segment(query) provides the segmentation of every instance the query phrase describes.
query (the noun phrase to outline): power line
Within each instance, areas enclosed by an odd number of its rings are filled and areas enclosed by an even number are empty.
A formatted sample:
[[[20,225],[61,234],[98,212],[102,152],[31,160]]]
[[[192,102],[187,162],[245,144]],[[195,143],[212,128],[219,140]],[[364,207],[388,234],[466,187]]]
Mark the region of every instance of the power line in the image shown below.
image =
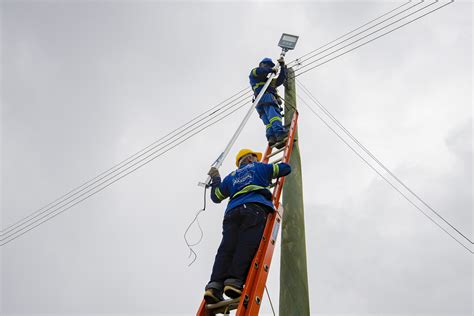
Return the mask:
[[[460,245],[473,255],[474,252],[467,247],[460,241],[444,228],[418,206],[379,171],[367,160],[353,147],[328,123],[304,100],[301,96],[297,95],[298,99],[316,116],[345,144],[362,160],[374,171],[383,179],[395,190],[407,200],[411,204],[426,217],[448,235]]]
[[[159,142],[158,144],[154,143],[143,150],[140,151],[138,156],[134,155],[135,157],[131,160],[117,168],[111,168],[112,172],[104,172],[105,175],[94,178],[95,181],[89,181],[86,183],[91,183],[86,186],[81,186],[77,188],[82,188],[66,198],[62,199],[57,199],[55,203],[50,203],[48,208],[36,213],[33,217],[29,216],[29,219],[25,220],[14,228],[9,229],[1,235],[5,235],[8,233],[13,234],[16,232],[10,233],[13,230],[18,230],[19,228],[35,218],[47,212],[56,206],[64,202],[100,181],[117,171],[131,163],[135,160],[149,152],[155,149],[161,145],[165,144],[163,147],[170,145],[171,143],[167,144],[171,139],[175,138],[182,133],[185,133],[173,141],[179,140],[185,135],[189,134],[189,128],[203,121],[205,119],[202,119],[190,125],[183,130],[166,140]],[[236,104],[229,103],[221,108],[215,110],[209,115],[213,115],[223,108],[227,107],[227,108],[213,117],[207,120],[205,123],[217,117],[228,110],[235,106],[239,106],[242,100],[236,99],[240,102]],[[196,129],[194,127],[191,131]],[[159,148],[158,151],[162,149],[163,148]],[[152,154],[157,152],[156,150]],[[1,241],[6,238],[2,238]],[[243,96],[246,97],[245,93]]]
[[[90,197],[98,193],[133,172],[137,170],[151,162],[189,139],[197,134],[221,121],[225,118],[231,115],[243,107],[239,107],[226,115],[220,119],[209,124],[210,125],[205,126],[174,145],[145,162],[119,177],[115,179],[111,182],[100,188],[69,206],[61,210],[50,217],[44,216],[38,219],[34,222],[22,228],[20,231],[26,229],[28,226],[29,228],[21,233],[17,232],[7,237],[1,240],[5,242],[0,243],[0,246],[3,246],[9,243],[28,232],[42,224],[52,219],[58,215],[66,211],[72,207],[80,203]],[[76,199],[83,196],[85,193],[78,197]],[[90,192],[92,190],[88,190],[86,193]],[[36,225],[32,226],[34,223],[38,223]],[[92,189],[98,188],[97,186]],[[112,179],[106,180],[108,181]]]
[[[423,199],[418,195],[411,189],[389,169],[374,155],[370,151],[349,131],[346,128],[340,121],[336,119],[328,109],[318,101],[315,97],[301,82],[302,81],[297,81],[297,84],[302,88],[304,93],[313,100],[314,103],[337,125],[366,153],[380,166],[408,191],[420,201],[424,205],[440,218],[443,221],[471,244],[474,244],[472,240],[455,227],[441,215]]]
[[[175,138],[197,124],[203,121],[207,117],[215,118],[229,109],[240,104],[241,101],[250,96],[249,93],[241,94],[242,91],[249,90],[247,89],[239,91],[240,92],[218,104],[218,106],[237,95],[241,95],[238,98],[231,101],[216,109],[217,106],[215,106],[182,125],[136,153],[90,180],[77,187],[54,201],[34,212],[30,215],[3,230],[0,237],[22,226],[35,218],[74,196],[83,191],[92,185],[98,182],[131,163],[138,158]],[[236,104],[232,104],[237,101],[239,102]]]
[[[436,3],[438,1],[435,1],[421,8],[401,17],[401,18],[390,23],[382,27],[377,29],[374,31],[363,36],[352,42],[341,47],[330,53],[325,55],[299,67],[299,71],[300,70],[334,53],[350,46],[382,30],[399,22],[404,19],[413,15],[419,12]],[[388,20],[414,7],[415,7],[424,2],[422,1],[412,6],[389,18]],[[369,28],[347,39],[350,39],[367,31],[373,27],[369,27]],[[333,48],[346,41],[346,39],[338,44],[334,45],[329,48],[324,51],[326,51],[331,48]],[[307,59],[308,60],[313,58],[320,54],[317,54],[312,57]],[[373,26],[376,26],[386,21],[380,22]]]
[[[454,0],[451,1],[424,14],[399,26],[384,33],[363,43],[329,59],[310,68],[303,71],[297,72],[299,73],[294,76],[297,77],[309,71],[337,58],[342,56],[375,40],[382,37],[411,23],[418,20],[423,17],[436,11],[454,2]],[[422,8],[416,11],[417,12],[424,9],[429,6],[433,4],[438,2],[437,0],[429,5]],[[316,60],[309,63],[304,66],[305,67],[321,59],[321,58]],[[344,46],[345,47],[357,42],[362,39],[366,37],[366,36],[348,45]],[[371,33],[372,34],[378,32],[379,30]],[[328,54],[322,58],[330,56]],[[337,51],[340,49],[336,50]]]
[[[33,221],[12,233],[8,234],[7,236],[0,239],[0,247],[14,240],[42,224],[42,223],[46,222],[74,206],[99,192],[126,176],[152,161],[199,133],[211,126],[219,122],[242,108],[245,102],[238,107],[218,120],[207,125],[200,129],[198,129],[213,119],[210,119],[189,131],[177,139],[180,139],[191,132],[196,130],[198,130],[177,143],[171,143],[153,152],[149,155],[121,171],[108,179],[79,195],[58,208],[49,212],[49,213],[37,218]],[[118,175],[131,168],[142,162],[144,162],[128,172],[117,178]],[[157,153],[169,145],[173,145],[160,153]],[[78,199],[78,201],[63,209],[62,208]],[[52,217],[47,217],[54,213],[55,213]],[[92,193],[87,195],[90,191],[94,191]],[[85,195],[85,198],[79,199]],[[106,183],[112,180],[112,182]]]
[[[91,179],[75,188],[48,204],[35,211],[26,217],[18,221],[4,229],[0,231],[0,236],[2,236],[19,226],[20,226],[51,208],[74,195],[81,191],[91,183],[95,183],[106,177],[110,174],[118,170],[132,161],[137,158],[159,146],[191,127],[197,124],[201,119],[199,119],[206,116],[209,117],[214,115],[228,106],[232,106],[232,103],[244,96],[249,93],[249,88],[245,88],[235,94],[183,124],[139,151],[133,154],[127,158]],[[246,94],[241,93],[246,91]]]
[[[402,13],[407,11],[416,6],[424,2],[422,0],[414,5],[392,16],[391,16],[376,24],[371,26],[363,31],[349,37],[340,42],[317,53],[305,59],[305,57],[314,53],[321,49],[354,32],[391,13],[408,4],[412,2],[411,0],[403,4],[370,21],[347,33],[335,39],[304,55],[297,58],[289,63],[289,65],[294,63],[299,65],[305,61],[311,59],[320,54],[345,42],[373,28],[385,22]]]

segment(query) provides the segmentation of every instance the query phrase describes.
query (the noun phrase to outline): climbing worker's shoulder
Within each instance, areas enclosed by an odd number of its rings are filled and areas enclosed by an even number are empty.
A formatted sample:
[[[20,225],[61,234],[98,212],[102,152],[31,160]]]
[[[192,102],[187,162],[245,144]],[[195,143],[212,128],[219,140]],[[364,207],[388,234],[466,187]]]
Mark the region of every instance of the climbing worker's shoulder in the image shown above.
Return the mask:
[[[257,77],[258,75],[258,67],[253,68],[250,72],[250,76]]]

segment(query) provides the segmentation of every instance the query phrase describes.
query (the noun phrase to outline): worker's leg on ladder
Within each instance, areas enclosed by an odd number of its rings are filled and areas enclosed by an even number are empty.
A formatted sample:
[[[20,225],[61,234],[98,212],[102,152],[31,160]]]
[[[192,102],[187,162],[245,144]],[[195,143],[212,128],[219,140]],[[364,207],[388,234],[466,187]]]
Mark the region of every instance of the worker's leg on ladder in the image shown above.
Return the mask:
[[[257,105],[256,110],[257,108],[257,114],[258,112],[260,118],[263,122],[265,126],[266,130],[266,135],[267,141],[269,141],[270,142],[272,137],[274,137],[272,127],[264,109],[265,105]]]
[[[223,235],[222,240],[217,252],[212,272],[210,281],[206,287],[206,289],[210,287],[220,291],[223,291],[223,281],[229,277],[229,268],[233,260],[233,256],[238,242],[239,226],[239,210],[236,208],[230,210],[225,214],[223,224]]]
[[[279,109],[276,103],[272,105],[268,105],[264,107],[265,113],[268,120],[271,125],[272,133],[274,135],[278,138],[285,134],[285,129],[282,124],[282,117]]]
[[[241,209],[241,223],[239,231],[239,239],[238,243],[229,272],[230,278],[224,281],[224,285],[232,285],[241,288],[243,287],[251,262],[259,246],[266,223],[267,211],[265,207],[252,203],[248,203],[244,209]]]

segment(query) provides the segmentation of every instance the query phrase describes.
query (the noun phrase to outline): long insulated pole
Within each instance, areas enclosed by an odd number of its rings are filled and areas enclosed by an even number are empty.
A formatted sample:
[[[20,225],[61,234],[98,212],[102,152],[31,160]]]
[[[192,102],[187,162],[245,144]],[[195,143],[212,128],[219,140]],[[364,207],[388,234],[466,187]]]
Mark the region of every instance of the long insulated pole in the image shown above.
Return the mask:
[[[255,99],[244,118],[233,135],[223,152],[219,156],[216,160],[210,167],[220,168],[223,162],[227,156],[238,137],[254,111],[254,109],[258,104],[260,100],[263,96],[271,82],[274,78],[276,74],[272,72],[260,92]],[[204,183],[199,183],[199,185],[204,186],[209,186],[211,179],[209,175],[207,179]],[[279,57],[284,57],[287,50],[283,49]],[[280,67],[278,63],[277,71]]]

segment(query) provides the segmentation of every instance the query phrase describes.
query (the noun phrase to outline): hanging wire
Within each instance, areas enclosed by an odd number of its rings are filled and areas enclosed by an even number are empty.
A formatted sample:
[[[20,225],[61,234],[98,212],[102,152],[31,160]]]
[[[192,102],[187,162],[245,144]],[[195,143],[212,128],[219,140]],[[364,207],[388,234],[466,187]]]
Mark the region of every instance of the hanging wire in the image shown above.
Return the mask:
[[[320,115],[309,105],[303,97],[297,95],[298,99],[316,116],[345,144],[362,160],[375,172],[386,182],[395,190],[401,195],[411,204],[427,218],[437,226],[454,240],[465,249],[472,254],[474,254],[474,252],[466,246],[449,232],[431,217],[409,198],[386,177],[366,159],[353,147],[349,143]]]
[[[267,286],[265,284],[265,290],[270,303],[271,308],[274,316],[276,316],[274,308],[272,302]]]
[[[197,245],[202,241],[204,234],[204,233],[200,224],[199,219],[199,215],[206,210],[207,196],[206,194],[208,186],[204,186],[203,208],[199,210],[198,210],[194,218],[188,226],[184,233],[184,239],[186,244],[189,249],[190,252],[188,258],[189,258],[193,257],[192,261],[188,264],[188,267],[192,265],[196,260],[197,258],[197,254],[192,247],[196,246]],[[187,234],[190,229],[193,225],[195,223],[196,223],[198,227],[200,232],[200,236],[197,242],[191,243],[188,241]]]
[[[448,221],[438,212],[432,207],[410,188],[388,168],[349,131],[346,128],[340,121],[336,119],[330,111],[323,105],[316,98],[303,83],[299,80],[297,80],[297,84],[303,89],[303,91],[313,102],[316,105],[349,137],[367,154],[381,167],[409,192],[443,221],[448,225],[467,241],[472,244],[474,244],[472,240],[470,239],[458,229]]]

